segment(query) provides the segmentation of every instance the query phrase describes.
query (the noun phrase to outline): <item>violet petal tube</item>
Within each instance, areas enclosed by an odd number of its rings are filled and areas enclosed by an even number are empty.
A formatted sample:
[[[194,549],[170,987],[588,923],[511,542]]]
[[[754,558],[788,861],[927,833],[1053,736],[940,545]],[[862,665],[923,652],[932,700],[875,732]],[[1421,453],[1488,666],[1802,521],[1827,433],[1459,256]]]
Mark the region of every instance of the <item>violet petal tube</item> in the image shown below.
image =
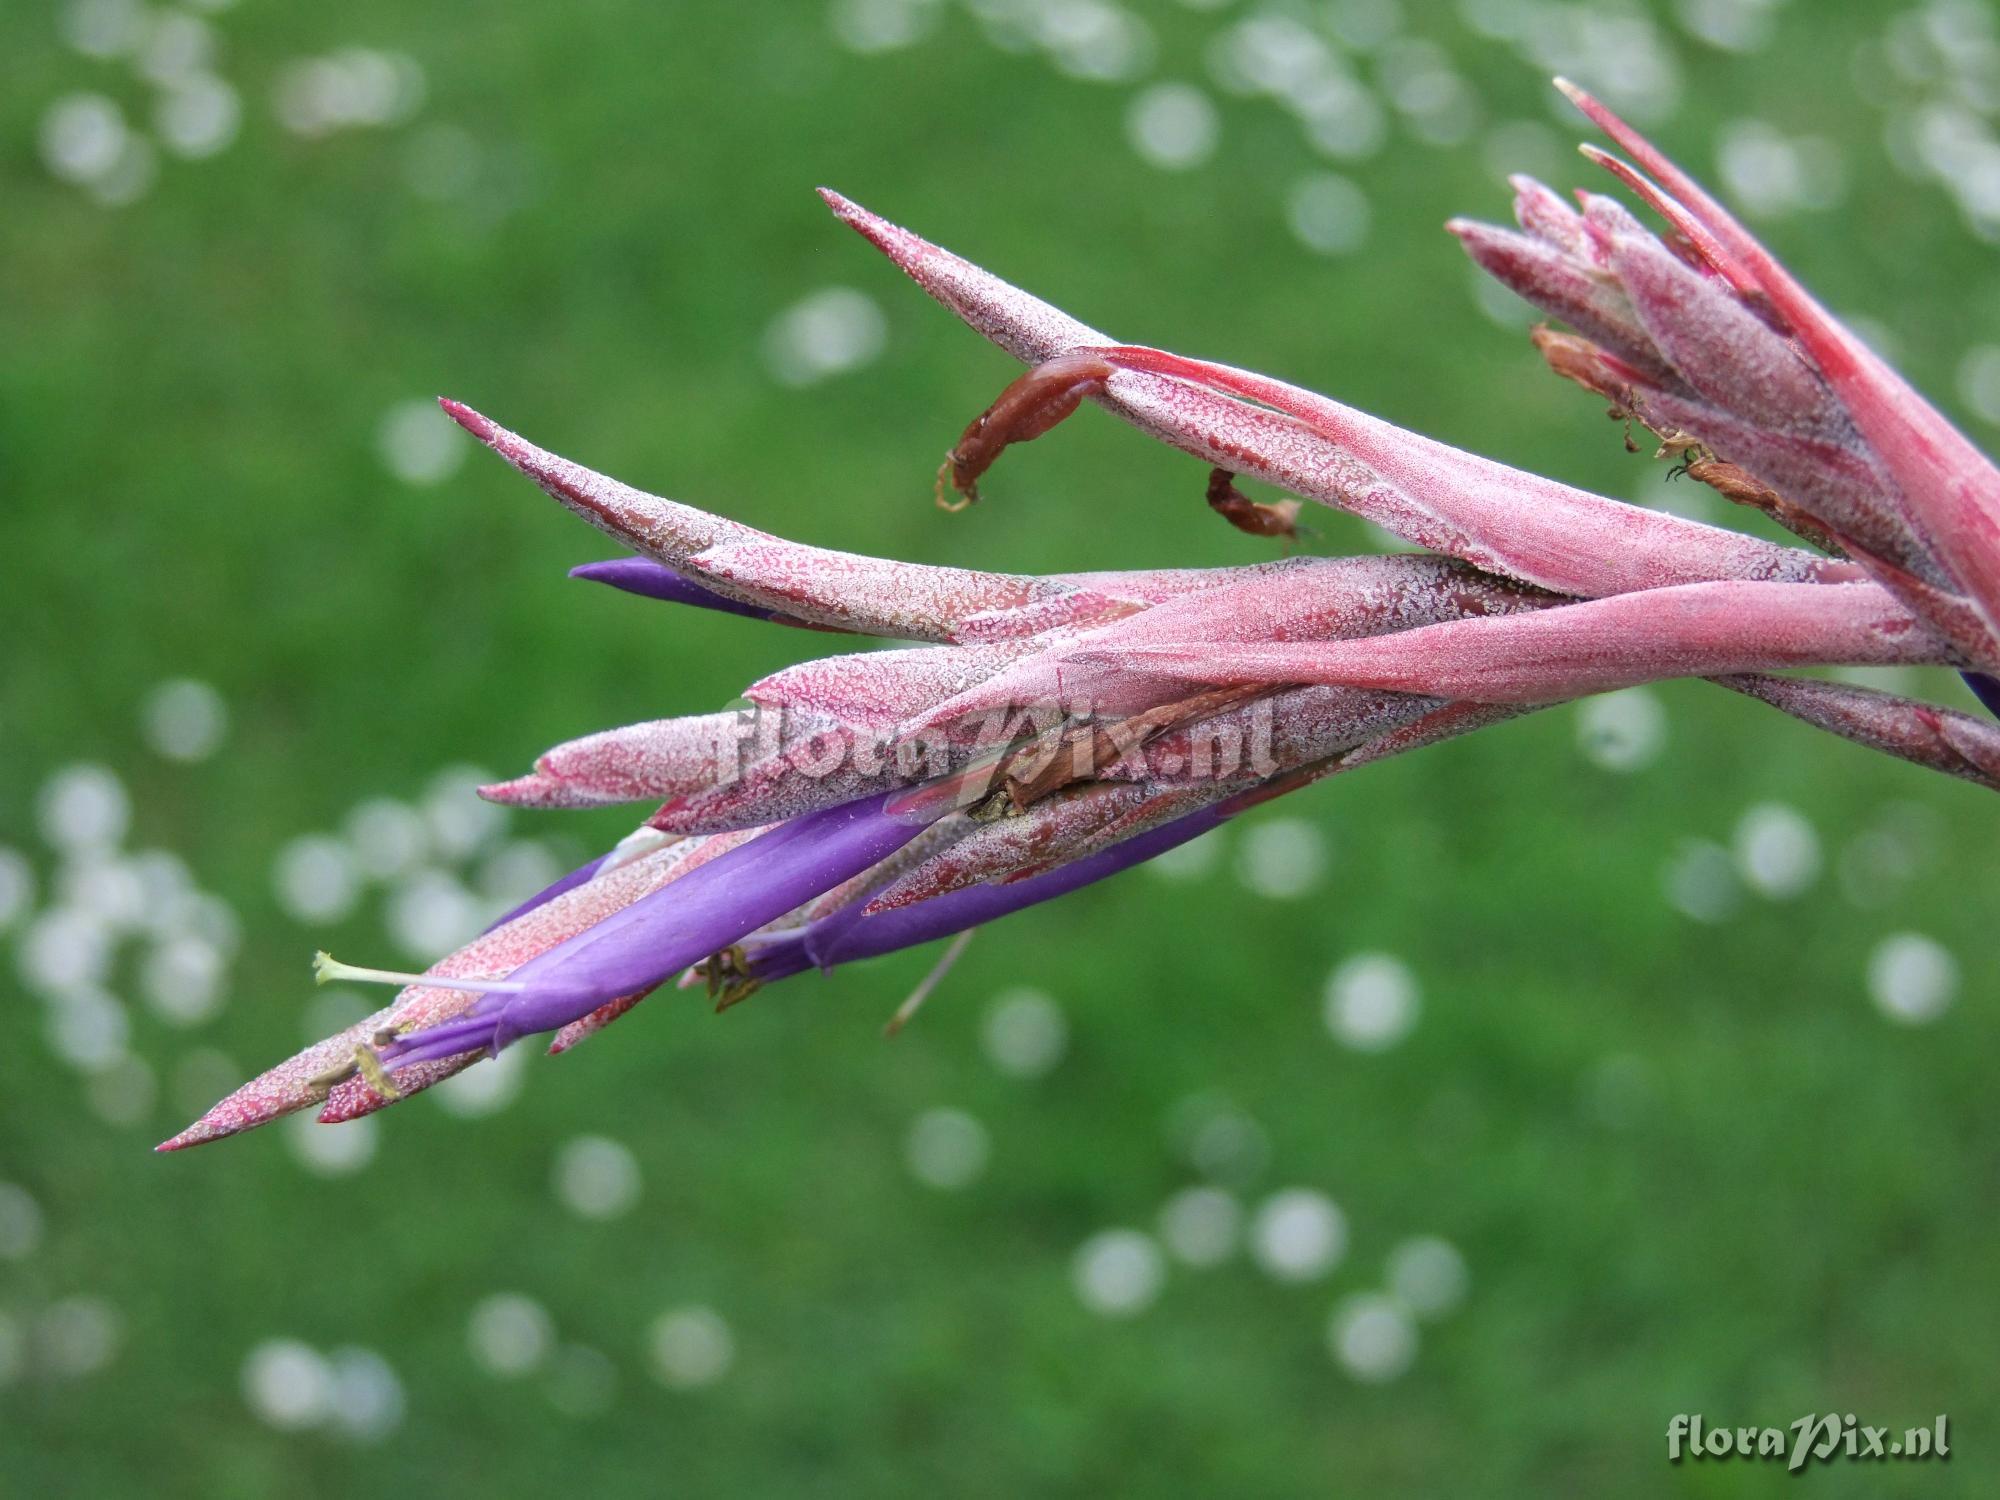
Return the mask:
[[[634,556],[579,565],[571,570],[568,576],[606,584],[625,592],[662,601],[685,604],[755,619],[784,622],[787,618],[776,611],[730,599],[649,558]]]
[[[886,809],[900,789],[798,817],[704,865],[512,971],[505,991],[485,995],[457,1019],[409,1034],[382,1048],[382,1060],[392,1068],[476,1050],[498,1050],[523,1035],[558,1029],[613,999],[646,990],[868,868],[914,838],[929,821],[898,816]]]
[[[901,950],[960,932],[1088,885],[1157,856],[1216,828],[1233,814],[1230,802],[1223,802],[1203,808],[1094,854],[1033,877],[1005,884],[973,886],[915,904],[865,916],[857,916],[864,902],[804,927],[745,943],[751,973],[763,982],[774,982],[818,966],[823,972],[840,965]]]
[[[595,858],[564,876],[492,922],[482,932],[488,933],[538,908],[558,896],[592,879],[609,855]]]

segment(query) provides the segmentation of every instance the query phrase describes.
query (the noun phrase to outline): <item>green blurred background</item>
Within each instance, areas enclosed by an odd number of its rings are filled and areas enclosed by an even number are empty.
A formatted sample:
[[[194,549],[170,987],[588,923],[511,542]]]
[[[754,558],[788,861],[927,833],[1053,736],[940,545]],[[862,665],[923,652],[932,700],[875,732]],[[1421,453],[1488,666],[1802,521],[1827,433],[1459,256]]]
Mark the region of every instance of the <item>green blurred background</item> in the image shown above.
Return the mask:
[[[1507,170],[1588,183],[1548,72],[1599,86],[1740,202],[1807,278],[1985,441],[2000,418],[1999,61],[1987,6],[1771,3],[931,3],[230,6],[81,0],[0,10],[0,1004],[0,1493],[27,1496],[501,1495],[1704,1494],[1781,1492],[1780,1467],[1666,1462],[1671,1416],[1773,1426],[1827,1410],[1897,1427],[1951,1414],[1950,1464],[1830,1467],[1808,1481],[1823,1495],[1991,1493],[2000,1434],[1992,990],[1991,799],[1689,683],[1552,712],[1313,790],[1242,821],[1161,872],[1143,870],[983,932],[917,1023],[891,1043],[879,1025],[932,961],[924,952],[770,990],[722,1017],[664,996],[571,1057],[514,1059],[360,1126],[277,1128],[172,1159],[147,1148],[359,1002],[309,985],[310,952],[419,964],[533,881],[618,837],[627,814],[481,815],[463,767],[513,774],[544,746],[602,726],[714,707],[815,644],[753,623],[650,605],[562,577],[608,548],[420,404],[441,391],[621,478],[816,544],[1021,571],[1240,562],[1270,555],[1207,514],[1196,467],[1091,411],[1002,467],[977,511],[946,517],[929,500],[935,458],[1011,369],[825,215],[810,188],[829,183],[1123,336],[1268,369],[1462,445],[1628,498],[1704,508],[1527,349],[1520,310],[1481,292],[1441,220],[1507,214]],[[1318,550],[1379,547],[1364,527],[1326,516]]]

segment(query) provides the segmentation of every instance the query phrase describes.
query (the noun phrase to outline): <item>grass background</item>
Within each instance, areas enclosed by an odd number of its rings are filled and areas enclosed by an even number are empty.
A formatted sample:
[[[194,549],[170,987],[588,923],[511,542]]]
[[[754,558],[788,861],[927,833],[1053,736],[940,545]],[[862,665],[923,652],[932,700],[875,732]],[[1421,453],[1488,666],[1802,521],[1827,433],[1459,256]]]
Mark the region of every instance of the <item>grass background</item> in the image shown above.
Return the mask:
[[[116,1355],[80,1379],[23,1360],[0,1392],[0,1492],[24,1495],[669,1494],[1731,1494],[1781,1491],[1777,1469],[1664,1462],[1672,1414],[1763,1425],[1831,1409],[1898,1426],[1950,1412],[1958,1450],[1949,1466],[1835,1467],[1809,1480],[1820,1494],[1980,1493],[2000,1468],[1992,979],[1989,799],[1692,684],[1665,686],[1666,753],[1632,776],[1598,769],[1564,709],[1376,769],[1274,808],[1324,830],[1331,868],[1303,900],[1254,896],[1226,858],[1197,882],[1134,874],[983,933],[917,1026],[885,1045],[878,1024],[931,960],[920,953],[768,991],[722,1018],[658,1001],[571,1058],[533,1065],[518,1103],[476,1122],[418,1103],[384,1117],[365,1171],[315,1176],[277,1130],[169,1160],[145,1149],[207,1103],[176,1092],[192,1058],[255,1070],[300,1044],[309,951],[385,952],[372,907],[329,933],[294,924],[271,895],[275,851],[372,796],[415,798],[447,762],[513,770],[547,745],[600,726],[713,707],[802,650],[797,636],[642,604],[562,578],[604,547],[518,479],[477,454],[434,488],[400,484],[376,454],[385,409],[442,391],[609,473],[810,542],[939,562],[1028,570],[1255,561],[1268,551],[1209,517],[1190,464],[1092,413],[1008,460],[979,510],[947,518],[929,504],[934,457],[1011,371],[827,217],[809,190],[825,181],[1124,336],[1265,368],[1468,447],[1616,494],[1659,497],[1658,470],[1479,309],[1444,217],[1506,215],[1486,132],[1437,148],[1395,126],[1375,157],[1327,164],[1274,103],[1222,96],[1219,149],[1194,171],[1163,173],[1133,154],[1124,120],[1140,82],[1079,82],[948,5],[914,46],[863,56],[839,44],[822,6],[361,4],[319,9],[248,3],[212,17],[244,128],[213,162],[168,161],[141,201],[109,210],[48,174],[34,143],[49,104],[80,88],[148,107],[129,70],[65,50],[52,8],[0,10],[0,838],[53,872],[36,830],[37,788],[76,760],[115,767],[136,801],[133,843],[174,849],[242,918],[228,1006],[193,1033],[133,1007],[131,1049],[161,1085],[137,1123],[110,1123],[42,1037],[45,1002],[0,968],[0,1172],[41,1206],[40,1245],[0,1271],[0,1308],[19,1328],[78,1293],[116,1309]],[[1769,238],[1830,301],[1893,327],[1903,366],[1954,410],[1953,370],[2000,323],[2000,277],[1941,189],[1890,169],[1879,106],[1856,97],[1902,7],[1789,5],[1755,54],[1706,47],[1662,8],[1650,36],[1680,77],[1663,143],[1711,175],[1718,126],[1751,115],[1832,141],[1847,165],[1840,205],[1768,222]],[[1070,1288],[1075,1247],[1196,1180],[1167,1123],[1192,1096],[1225,1096],[1269,1136],[1245,1203],[1294,1183],[1330,1192],[1350,1220],[1350,1253],[1328,1280],[1285,1286],[1248,1264],[1173,1272],[1157,1305],[1125,1322],[1093,1316]],[[1778,799],[1809,817],[1835,865],[1868,828],[1920,829],[1911,877],[1862,908],[1830,873],[1805,897],[1697,925],[1662,897],[1662,867],[1688,836],[1727,841],[1745,808]],[[240,1390],[248,1352],[277,1337],[381,1350],[405,1387],[404,1424],[377,1446],[261,1424]],[[1389,1246],[1422,1231],[1460,1247],[1472,1290],[1398,1382],[1358,1384],[1325,1351],[1328,1307],[1379,1280]],[[411,123],[304,140],[274,119],[270,91],[288,62],[353,44],[407,52],[428,82]],[[863,371],[799,390],[770,378],[760,340],[782,309],[832,284],[862,289],[886,315],[885,352]],[[531,1295],[603,1377],[598,1401],[563,1401],[548,1374],[500,1381],[467,1353],[467,1316],[492,1291]],[[1326,974],[1360,950],[1398,954],[1424,986],[1418,1029],[1383,1056],[1339,1048],[1320,1021]],[[1494,123],[1559,120],[1540,69],[1445,6],[1405,4],[1404,32],[1442,45]],[[1942,941],[1962,966],[1961,1002],[1930,1028],[1895,1027],[1867,1001],[1868,953],[1905,928]],[[988,998],[1025,981],[1058,998],[1071,1028],[1065,1061],[1032,1084],[996,1073],[978,1042]],[[147,690],[177,675],[215,684],[234,726],[220,755],[191,767],[149,755],[135,726]],[[557,1147],[592,1132],[636,1153],[644,1192],[622,1219],[577,1220],[550,1192]],[[647,1325],[689,1301],[727,1317],[738,1354],[712,1388],[674,1392],[649,1374]],[[990,1168],[962,1193],[926,1189],[902,1165],[910,1120],[938,1105],[970,1111],[992,1135]],[[1373,224],[1359,254],[1317,257],[1286,229],[1288,185],[1330,164],[1368,194]],[[1212,39],[1247,12],[1152,6],[1148,77],[1202,81]],[[439,202],[404,186],[411,142],[442,122],[480,149],[475,191]],[[623,831],[616,813],[551,816],[579,850]],[[1374,545],[1334,518],[1322,550]]]

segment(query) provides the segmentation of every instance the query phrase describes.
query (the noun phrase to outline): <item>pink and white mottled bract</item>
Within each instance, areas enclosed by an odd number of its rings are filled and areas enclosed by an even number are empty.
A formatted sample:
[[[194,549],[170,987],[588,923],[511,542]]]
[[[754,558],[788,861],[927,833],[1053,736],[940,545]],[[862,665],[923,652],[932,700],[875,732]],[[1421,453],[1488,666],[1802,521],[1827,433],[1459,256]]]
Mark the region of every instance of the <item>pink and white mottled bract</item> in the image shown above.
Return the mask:
[[[1671,677],[1701,677],[1853,743],[2000,790],[2000,728],[1983,716],[1790,671],[1871,663],[1952,667],[1999,701],[2000,485],[1994,466],[1806,292],[1723,208],[1599,102],[1560,85],[1638,164],[1586,150],[1666,223],[1657,233],[1614,201],[1513,178],[1518,231],[1456,220],[1450,227],[1479,265],[1568,327],[1535,333],[1549,364],[1657,434],[1693,477],[1780,520],[1808,545],[1788,546],[1605,498],[1454,449],[1270,376],[1116,340],[832,192],[831,210],[970,327],[1034,368],[966,431],[943,472],[966,499],[1002,447],[1043,435],[1086,399],[1210,468],[1209,503],[1261,535],[1289,533],[1290,512],[1252,503],[1229,486],[1240,475],[1379,523],[1428,555],[1289,559],[1242,567],[1019,575],[893,561],[798,544],[627,485],[542,449],[455,401],[445,411],[500,457],[635,555],[577,569],[580,576],[660,601],[909,645],[809,659],[746,687],[741,707],[582,733],[483,795],[526,808],[648,804],[634,834],[420,976],[410,976],[394,1004],[252,1079],[160,1149],[198,1145],[312,1106],[329,1122],[357,1118],[423,1089],[526,1035],[550,1033],[557,1053],[604,1028],[670,979],[732,1005],[764,984],[966,931],[1159,854],[1258,804],[1337,774],[1590,694]]]

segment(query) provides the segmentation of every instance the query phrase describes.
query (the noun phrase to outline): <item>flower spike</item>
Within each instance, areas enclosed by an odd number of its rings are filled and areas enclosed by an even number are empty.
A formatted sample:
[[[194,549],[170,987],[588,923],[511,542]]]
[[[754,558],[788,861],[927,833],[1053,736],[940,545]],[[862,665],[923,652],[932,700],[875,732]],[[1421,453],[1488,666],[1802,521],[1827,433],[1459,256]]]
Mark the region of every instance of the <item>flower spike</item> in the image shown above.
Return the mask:
[[[1779,519],[1812,545],[1794,548],[1624,504],[1450,448],[1291,384],[1230,366],[1119,342],[829,191],[827,204],[949,309],[1030,367],[959,436],[939,474],[939,494],[970,501],[1007,445],[1040,437],[1089,401],[1202,462],[1209,505],[1246,531],[1289,541],[1297,502],[1257,503],[1235,487],[1239,474],[1382,523],[1430,555],[1276,560],[1253,566],[1024,575],[900,562],[802,545],[619,482],[541,449],[455,401],[445,411],[559,502],[639,555],[580,566],[577,576],[650,598],[795,626],[916,643],[806,661],[753,683],[737,708],[580,733],[483,796],[548,809],[642,800],[656,807],[638,831],[520,905],[422,975],[319,962],[321,977],[397,984],[393,1003],[248,1082],[159,1149],[174,1152],[313,1106],[332,1123],[398,1103],[530,1034],[560,1053],[630,1013],[651,993],[695,988],[724,1010],[785,978],[958,937],[904,1009],[920,1004],[973,929],[1132,868],[1281,795],[1583,695],[1676,676],[1699,676],[1857,744],[2000,791],[2000,727],[1942,706],[1777,672],[1838,664],[1935,662],[1972,672],[1999,667],[2000,542],[1992,468],[1813,302],[1722,209],[1586,94],[1572,93],[1640,164],[1604,161],[1668,222],[1657,237],[1611,200],[1585,195],[1580,211],[1527,178],[1514,179],[1516,231],[1453,221],[1474,260],[1570,326],[1536,334],[1548,363],[1654,431],[1691,476]]]

